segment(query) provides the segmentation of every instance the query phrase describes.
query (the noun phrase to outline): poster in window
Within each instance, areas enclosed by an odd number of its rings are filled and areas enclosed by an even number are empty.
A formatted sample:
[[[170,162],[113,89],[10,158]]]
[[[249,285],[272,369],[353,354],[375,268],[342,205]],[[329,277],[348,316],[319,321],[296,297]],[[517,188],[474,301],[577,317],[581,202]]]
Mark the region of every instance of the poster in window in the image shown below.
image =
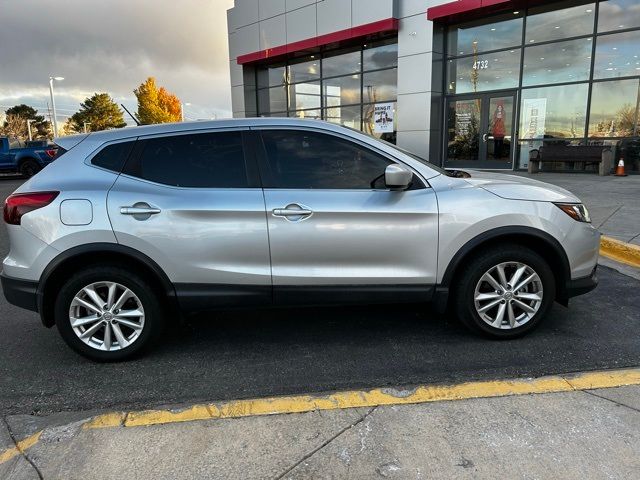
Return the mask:
[[[374,105],[374,133],[394,133],[394,113],[393,109],[394,103],[380,103]]]
[[[522,116],[523,120],[522,125],[524,130],[522,138],[531,139],[540,139],[544,138],[545,130],[547,98],[541,98],[539,99],[524,99]]]

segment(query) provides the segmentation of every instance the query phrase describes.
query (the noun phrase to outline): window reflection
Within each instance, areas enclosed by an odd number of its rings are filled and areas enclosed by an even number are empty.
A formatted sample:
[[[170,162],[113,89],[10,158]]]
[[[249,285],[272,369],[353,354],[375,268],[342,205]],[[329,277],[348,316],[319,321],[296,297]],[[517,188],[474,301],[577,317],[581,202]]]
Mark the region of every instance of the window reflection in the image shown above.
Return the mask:
[[[542,45],[525,48],[525,54],[523,68],[523,85],[531,85],[570,82],[589,79],[592,50],[592,38],[583,39]]]
[[[316,82],[311,82],[292,85],[289,88],[289,110],[315,109],[319,109],[321,105],[320,94],[320,81]]]
[[[286,72],[286,68],[284,64],[276,65],[265,67],[259,69],[257,78],[259,88],[267,87],[272,86],[284,85],[287,83]]]
[[[602,32],[640,27],[640,2],[637,0],[610,0],[600,2],[599,6],[598,25],[598,31]]]
[[[363,94],[365,102],[377,102],[395,100],[397,95],[397,69],[392,69],[366,73],[363,76]]]
[[[325,108],[325,119],[330,122],[341,124],[345,126],[359,130],[361,129],[361,108],[359,104],[358,106],[350,106],[346,107],[340,106]]]
[[[260,112],[274,112],[285,111],[287,110],[286,91],[286,87],[275,87],[271,88],[258,90],[258,107]]]
[[[595,3],[575,6],[576,1],[564,2],[569,8],[559,9],[558,4],[530,9],[526,22],[526,43],[528,44],[591,34],[594,30],[595,8]]]
[[[616,34],[599,36],[597,39],[595,64],[595,78],[610,78],[640,75],[640,30]]]
[[[640,98],[640,79],[631,79],[618,81],[596,82],[593,86],[590,112],[589,131],[589,137],[621,137],[638,135]]]
[[[325,80],[323,84],[324,106],[329,107],[361,103],[361,98],[360,93],[361,89],[360,80],[360,75],[355,74],[342,77],[337,77]]]
[[[372,70],[388,68],[397,66],[398,56],[398,47],[397,43],[388,44],[379,46],[371,45],[365,45],[363,52],[363,70]]]
[[[522,34],[523,20],[521,16],[514,18],[513,14],[499,17],[491,23],[485,23],[473,22],[450,29],[448,39],[449,50],[448,54],[452,56],[465,55],[517,46],[522,43]]]
[[[322,58],[322,73],[323,77],[329,77],[359,72],[361,63],[361,54],[359,49],[358,51]]]
[[[293,64],[288,67],[289,72],[288,77],[290,83],[306,82],[307,81],[317,79],[320,77],[320,59],[314,56],[310,56],[311,60],[309,61]]]
[[[588,83],[537,88],[523,90],[520,113],[520,138],[525,139],[560,138],[571,138],[584,137],[588,88]]]
[[[448,93],[467,93],[518,87],[521,49],[514,49],[506,51],[457,59],[448,61]]]

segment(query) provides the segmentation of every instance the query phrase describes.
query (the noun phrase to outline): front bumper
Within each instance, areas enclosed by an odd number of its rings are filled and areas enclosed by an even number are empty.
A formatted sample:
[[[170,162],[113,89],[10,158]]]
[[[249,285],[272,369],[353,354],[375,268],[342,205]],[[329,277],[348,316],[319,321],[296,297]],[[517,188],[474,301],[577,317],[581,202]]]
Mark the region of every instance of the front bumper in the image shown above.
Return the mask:
[[[566,290],[566,294],[567,298],[571,298],[577,296],[585,294],[595,289],[598,284],[597,269],[597,264],[593,269],[590,275],[580,278],[567,281]]]
[[[9,277],[2,273],[0,275],[0,279],[5,297],[8,302],[19,307],[36,312],[38,311],[38,282],[25,280]]]

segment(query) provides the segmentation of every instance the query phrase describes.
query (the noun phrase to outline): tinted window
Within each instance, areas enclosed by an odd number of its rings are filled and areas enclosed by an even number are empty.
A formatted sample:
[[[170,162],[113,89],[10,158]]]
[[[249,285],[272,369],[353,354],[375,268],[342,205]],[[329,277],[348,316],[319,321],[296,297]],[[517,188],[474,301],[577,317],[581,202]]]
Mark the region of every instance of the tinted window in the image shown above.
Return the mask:
[[[514,49],[505,51],[466,57],[447,61],[448,93],[465,93],[499,89],[514,88],[518,86],[519,78],[521,49]]]
[[[115,172],[120,173],[136,141],[128,141],[115,144],[108,145],[95,155],[91,161],[93,165]],[[58,153],[57,157],[61,156],[61,153]]]
[[[516,46],[522,44],[522,35],[523,19],[519,17],[514,18],[513,14],[500,17],[493,17],[489,20],[484,19],[477,21],[461,25],[451,29],[450,28],[448,40],[448,52],[450,56],[477,54],[479,52],[483,52],[501,49]]]
[[[545,6],[534,8],[529,10],[529,15],[526,22],[526,42],[527,44],[592,34],[594,29],[595,9],[595,3],[575,5],[582,2],[569,1],[564,3],[568,8],[558,9],[558,5]]]
[[[391,162],[385,158],[353,143],[330,135],[303,131],[263,131],[262,134],[269,164],[277,188],[304,189],[371,189],[371,183],[384,174],[385,169]],[[376,187],[382,187],[385,182],[381,181]]]
[[[640,5],[637,0],[608,0],[600,3],[599,7],[598,28],[599,32],[611,31],[636,27],[640,27]]]
[[[591,66],[592,44],[592,38],[582,39],[535,46],[525,48],[525,53],[523,71],[523,85],[533,85],[568,82],[588,80]]]
[[[632,31],[618,34],[613,34],[598,36],[597,41],[594,74],[595,78],[611,78],[640,75],[640,31]]]
[[[203,188],[241,188],[249,186],[244,158],[242,143],[242,136],[240,132],[217,132],[170,136],[146,140],[141,154],[132,167],[127,166],[127,173],[154,182],[173,186]]]

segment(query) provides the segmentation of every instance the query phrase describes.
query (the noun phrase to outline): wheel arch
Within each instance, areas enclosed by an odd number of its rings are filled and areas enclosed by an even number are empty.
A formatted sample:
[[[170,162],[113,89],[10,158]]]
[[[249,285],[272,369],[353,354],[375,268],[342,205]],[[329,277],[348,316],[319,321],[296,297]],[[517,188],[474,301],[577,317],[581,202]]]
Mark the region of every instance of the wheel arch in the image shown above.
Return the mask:
[[[82,267],[93,264],[121,265],[127,268],[135,268],[136,272],[144,276],[158,292],[164,294],[169,306],[174,313],[179,313],[175,288],[161,267],[149,257],[131,248],[119,244],[103,243],[94,243],[74,247],[62,253],[53,259],[42,273],[38,286],[37,296],[38,310],[41,315],[42,323],[48,328],[55,324],[53,304],[55,300],[55,287],[65,280],[68,276]]]
[[[537,253],[546,260],[553,272],[556,280],[556,301],[564,305],[569,301],[566,289],[567,282],[571,279],[570,264],[565,251],[559,241],[546,232],[532,227],[520,226],[507,226],[486,231],[467,242],[454,256],[447,266],[442,280],[438,289],[440,293],[438,303],[447,302],[449,288],[464,264],[464,260],[480,250],[502,243],[508,243],[525,246]]]

